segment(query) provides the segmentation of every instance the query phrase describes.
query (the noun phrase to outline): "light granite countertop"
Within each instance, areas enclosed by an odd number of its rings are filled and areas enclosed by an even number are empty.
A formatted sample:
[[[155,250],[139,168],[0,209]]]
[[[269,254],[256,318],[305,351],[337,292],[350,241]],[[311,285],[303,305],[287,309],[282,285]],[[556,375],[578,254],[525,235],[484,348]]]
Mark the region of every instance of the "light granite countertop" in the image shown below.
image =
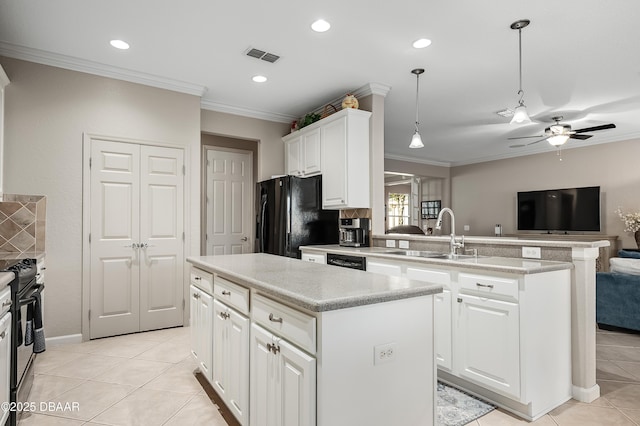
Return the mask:
[[[569,262],[563,262],[532,259],[489,256],[482,256],[453,260],[433,258],[427,258],[393,254],[391,252],[402,250],[397,248],[369,247],[352,248],[335,245],[321,245],[317,246],[304,246],[300,248],[303,253],[333,253],[358,256],[381,258],[397,261],[412,262],[433,265],[440,265],[465,269],[471,269],[521,274],[532,274],[551,271],[569,269],[573,268],[573,264]]]
[[[442,286],[400,277],[393,277],[356,270],[306,262],[296,259],[260,253],[214,256],[197,256],[187,257],[186,261],[197,267],[216,274],[240,284],[312,312],[320,312],[428,295],[442,292]]]

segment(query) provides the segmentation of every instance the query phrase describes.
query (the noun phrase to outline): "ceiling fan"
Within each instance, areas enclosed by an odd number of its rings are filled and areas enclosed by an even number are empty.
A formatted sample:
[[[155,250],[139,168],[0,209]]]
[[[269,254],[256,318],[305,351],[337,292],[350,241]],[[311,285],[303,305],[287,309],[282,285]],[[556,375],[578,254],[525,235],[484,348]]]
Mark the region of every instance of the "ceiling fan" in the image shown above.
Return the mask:
[[[551,117],[556,123],[546,128],[543,135],[528,136],[520,137],[508,138],[509,140],[513,140],[531,138],[539,138],[538,140],[525,144],[516,144],[508,146],[511,148],[519,148],[535,144],[542,141],[546,140],[552,145],[557,147],[562,145],[569,139],[585,140],[590,138],[594,135],[588,135],[583,133],[615,128],[616,128],[615,124],[608,124],[580,129],[572,130],[570,125],[559,123],[564,118],[561,116]]]

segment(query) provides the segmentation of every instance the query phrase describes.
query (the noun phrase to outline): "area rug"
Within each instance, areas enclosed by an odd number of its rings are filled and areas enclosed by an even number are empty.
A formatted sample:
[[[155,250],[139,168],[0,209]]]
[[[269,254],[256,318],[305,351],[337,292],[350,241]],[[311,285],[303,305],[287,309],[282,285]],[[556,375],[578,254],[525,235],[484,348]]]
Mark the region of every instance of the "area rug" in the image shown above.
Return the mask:
[[[437,386],[437,414],[439,426],[462,426],[486,414],[495,409],[495,406],[481,400],[462,391],[438,381]]]

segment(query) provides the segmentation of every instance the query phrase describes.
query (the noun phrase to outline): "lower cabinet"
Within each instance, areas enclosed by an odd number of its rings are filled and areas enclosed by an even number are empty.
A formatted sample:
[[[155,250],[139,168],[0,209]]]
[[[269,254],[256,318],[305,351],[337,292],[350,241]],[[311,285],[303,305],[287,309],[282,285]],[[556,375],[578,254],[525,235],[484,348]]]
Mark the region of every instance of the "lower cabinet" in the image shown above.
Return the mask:
[[[325,254],[318,254],[302,253],[301,260],[310,262],[315,263],[326,264]]]
[[[451,371],[453,367],[452,328],[452,296],[450,271],[444,270],[432,270],[411,266],[406,266],[406,275],[408,278],[418,280],[440,284],[443,286],[443,292],[434,295],[434,314],[436,327],[434,331],[435,335],[435,344],[436,362],[438,367]]]
[[[227,406],[241,424],[248,425],[249,387],[249,373],[247,367],[249,363],[249,327],[250,323],[248,318],[216,299],[213,303],[214,320],[213,325],[213,353],[212,384],[217,393],[225,402]]]
[[[520,352],[519,311],[517,303],[463,294],[459,294],[457,298],[458,308],[456,323],[457,336],[456,341],[457,364],[459,376],[473,381],[500,394],[520,398]]]
[[[295,347],[288,342],[275,335],[256,324],[251,324],[250,363],[250,426],[315,426],[316,414],[315,406],[316,400],[316,359]]]
[[[211,368],[212,364],[213,310],[213,297],[195,286],[191,284],[190,288],[191,350],[192,354],[195,359],[202,374],[211,382],[212,378],[212,372]]]

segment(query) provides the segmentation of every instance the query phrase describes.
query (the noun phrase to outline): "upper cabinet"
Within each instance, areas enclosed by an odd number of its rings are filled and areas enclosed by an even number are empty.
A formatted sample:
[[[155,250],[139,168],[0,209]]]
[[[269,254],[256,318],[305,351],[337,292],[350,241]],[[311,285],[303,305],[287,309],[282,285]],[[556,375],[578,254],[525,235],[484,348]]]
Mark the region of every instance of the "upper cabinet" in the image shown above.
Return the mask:
[[[308,132],[301,132],[292,139],[285,140],[285,165],[287,174],[302,177],[306,177],[316,175],[321,173],[321,151],[320,128],[315,128]]]
[[[285,165],[287,174],[304,177],[322,173],[323,209],[370,208],[369,129],[370,112],[353,109],[344,109],[283,138],[285,144]]]

